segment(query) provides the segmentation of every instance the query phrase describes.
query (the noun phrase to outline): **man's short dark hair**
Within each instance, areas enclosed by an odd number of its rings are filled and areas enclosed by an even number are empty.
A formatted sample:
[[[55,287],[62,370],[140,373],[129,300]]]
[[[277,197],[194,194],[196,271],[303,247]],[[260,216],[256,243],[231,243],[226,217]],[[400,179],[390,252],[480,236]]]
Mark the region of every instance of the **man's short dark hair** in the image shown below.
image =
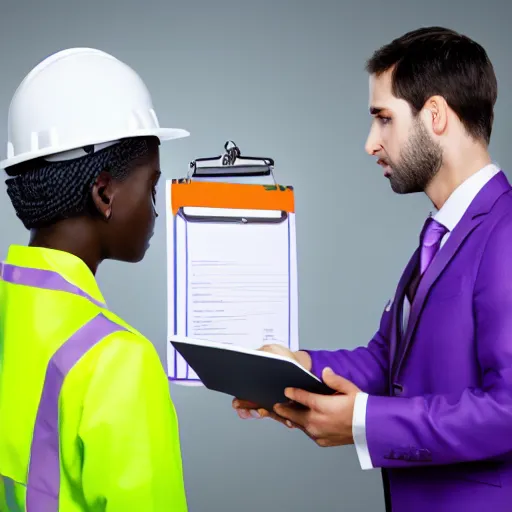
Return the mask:
[[[452,30],[440,27],[428,27],[409,32],[377,50],[367,62],[366,69],[370,74],[380,75],[392,68],[392,91],[396,97],[406,100],[410,105],[414,116],[420,111],[431,96],[438,95],[444,97],[450,107],[456,113],[470,135],[489,144],[494,117],[494,107],[497,97],[497,81],[493,67],[483,47],[471,39]]]

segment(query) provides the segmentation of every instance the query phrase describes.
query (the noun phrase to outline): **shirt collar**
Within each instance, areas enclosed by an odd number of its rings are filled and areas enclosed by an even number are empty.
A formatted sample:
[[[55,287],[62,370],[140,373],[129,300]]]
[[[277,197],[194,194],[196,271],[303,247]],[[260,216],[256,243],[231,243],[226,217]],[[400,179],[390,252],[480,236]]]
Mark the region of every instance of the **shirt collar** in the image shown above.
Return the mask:
[[[52,271],[58,273],[69,282],[81,289],[99,302],[105,303],[105,301],[94,276],[83,260],[67,252],[46,248],[15,245],[10,245],[5,262],[14,265]]]
[[[433,216],[435,220],[442,224],[451,232],[456,226],[473,200],[480,191],[500,170],[495,164],[489,164],[471,176],[458,186],[441,208]]]

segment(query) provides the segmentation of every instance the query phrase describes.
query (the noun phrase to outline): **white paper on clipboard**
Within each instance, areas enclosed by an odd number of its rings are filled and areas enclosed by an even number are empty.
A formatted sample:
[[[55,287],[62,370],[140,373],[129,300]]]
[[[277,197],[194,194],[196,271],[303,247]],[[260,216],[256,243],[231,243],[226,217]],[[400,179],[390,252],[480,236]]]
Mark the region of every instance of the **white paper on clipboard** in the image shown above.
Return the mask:
[[[297,268],[294,208],[283,207],[283,197],[293,197],[293,190],[280,191],[278,187],[230,183],[174,184],[170,180],[166,186],[167,207],[168,295],[168,336],[180,336],[232,344],[250,349],[256,349],[267,343],[278,343],[298,351],[298,313]],[[167,348],[168,378],[174,382],[187,385],[202,385],[198,377],[169,342]],[[185,190],[192,206],[185,206],[181,196],[173,206],[173,193],[181,195],[187,186],[197,188],[197,197],[189,190]],[[250,208],[242,208],[245,196]],[[257,207],[259,198],[263,200],[264,207]],[[272,209],[273,201],[277,209]]]

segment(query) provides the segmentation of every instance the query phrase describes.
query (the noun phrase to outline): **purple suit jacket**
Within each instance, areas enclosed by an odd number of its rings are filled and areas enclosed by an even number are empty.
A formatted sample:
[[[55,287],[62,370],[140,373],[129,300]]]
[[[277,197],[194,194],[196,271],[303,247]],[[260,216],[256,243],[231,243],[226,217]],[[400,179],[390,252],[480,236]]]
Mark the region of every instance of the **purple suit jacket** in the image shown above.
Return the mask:
[[[368,345],[354,350],[312,351],[313,373],[320,377],[323,368],[329,366],[369,394],[366,417],[367,442],[373,465],[383,471],[388,510],[395,512],[512,512],[512,190],[504,174],[500,172],[486,184],[473,201],[422,278],[412,304],[406,332],[401,332],[401,308],[406,287],[418,262],[419,250],[414,253],[401,278],[391,308],[384,311],[378,331]]]

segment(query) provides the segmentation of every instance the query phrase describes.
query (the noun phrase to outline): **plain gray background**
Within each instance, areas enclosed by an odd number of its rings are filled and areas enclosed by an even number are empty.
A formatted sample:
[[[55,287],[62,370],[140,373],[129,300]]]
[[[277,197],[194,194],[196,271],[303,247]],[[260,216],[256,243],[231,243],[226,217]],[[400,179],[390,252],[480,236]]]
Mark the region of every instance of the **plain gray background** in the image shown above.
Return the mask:
[[[506,171],[512,166],[509,150],[512,112],[511,3],[506,0],[431,0],[287,1],[169,0],[47,1],[2,0],[0,14],[0,135],[2,159],[5,154],[7,111],[11,96],[24,75],[45,56],[69,46],[92,46],[109,52],[136,68],[149,87],[162,125],[187,128],[193,136],[162,145],[162,166],[173,178],[184,174],[191,159],[219,154],[226,139],[234,139],[244,154],[274,157],[278,182],[294,185],[296,193],[301,346],[316,348],[352,347],[367,343],[378,325],[380,315],[410,255],[430,206],[424,196],[394,196],[375,161],[363,152],[370,121],[367,111],[368,83],[363,63],[373,50],[410,29],[436,24],[460,30],[484,45],[494,63],[499,82],[499,96],[491,150],[494,158]],[[171,386],[172,395],[179,414],[186,485],[191,512],[272,511],[384,511],[380,471],[361,472],[354,447],[320,449],[301,433],[290,431],[269,421],[240,421],[232,411],[230,398],[198,389]],[[165,221],[162,215],[149,253],[141,264],[105,263],[97,275],[109,306],[155,342],[164,363],[166,336]],[[26,243],[27,237],[2,187],[0,252],[4,255],[10,243]],[[131,286],[131,294],[121,293],[121,284]],[[161,187],[159,201],[161,213],[165,205]]]

